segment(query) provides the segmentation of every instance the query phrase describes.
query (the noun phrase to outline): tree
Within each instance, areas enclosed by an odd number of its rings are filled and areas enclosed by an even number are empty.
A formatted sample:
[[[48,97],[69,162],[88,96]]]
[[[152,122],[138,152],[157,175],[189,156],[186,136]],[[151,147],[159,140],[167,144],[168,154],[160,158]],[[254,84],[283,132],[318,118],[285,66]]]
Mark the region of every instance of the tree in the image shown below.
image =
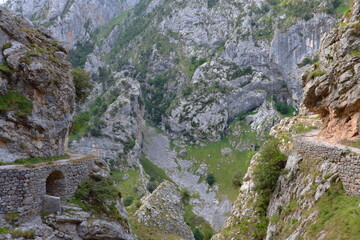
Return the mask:
[[[206,178],[207,183],[211,186],[215,183],[215,177],[213,173],[209,173]]]
[[[79,103],[84,103],[87,98],[91,92],[93,88],[93,85],[91,81],[90,75],[83,69],[79,67],[72,69],[72,71],[73,79],[76,92],[76,101]]]

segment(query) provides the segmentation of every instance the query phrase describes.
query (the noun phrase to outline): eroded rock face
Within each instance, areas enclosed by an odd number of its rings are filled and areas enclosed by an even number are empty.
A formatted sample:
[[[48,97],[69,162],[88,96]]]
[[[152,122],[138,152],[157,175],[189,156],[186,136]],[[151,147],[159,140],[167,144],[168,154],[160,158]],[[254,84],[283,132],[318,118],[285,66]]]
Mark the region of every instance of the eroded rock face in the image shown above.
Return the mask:
[[[355,140],[359,138],[360,128],[360,56],[359,52],[360,46],[360,4],[357,0],[353,6],[351,14],[347,14],[337,28],[333,29],[322,38],[319,53],[320,60],[319,67],[313,67],[313,71],[303,76],[304,96],[304,105],[312,111],[319,114],[323,117],[324,127],[320,134],[320,137],[334,142],[345,139],[350,140]],[[316,74],[321,76],[315,76]]]
[[[80,0],[56,0],[58,1],[44,0],[37,1],[29,0],[20,0],[16,1],[9,1],[4,5],[12,10],[23,14],[36,24],[50,26],[50,29],[56,38],[67,43],[71,48],[79,41],[89,40],[91,32],[95,30],[97,27],[102,26],[118,15],[122,12],[127,10],[134,6],[139,0],[128,0],[124,1],[112,0],[103,1],[93,0],[88,1]]]
[[[139,224],[143,224],[148,227],[164,234],[171,234],[185,238],[190,240],[194,239],[193,234],[189,226],[185,222],[183,218],[184,213],[184,207],[179,192],[176,191],[176,186],[168,181],[166,181],[161,184],[158,187],[153,193],[142,200],[142,205],[139,210],[135,214],[135,219]]]
[[[0,161],[11,162],[18,158],[37,157],[46,157],[64,155],[66,149],[68,132],[71,123],[75,100],[75,92],[71,72],[71,66],[67,60],[67,50],[47,33],[34,28],[31,23],[21,16],[13,14],[4,8],[0,8],[0,45],[2,49],[0,56],[1,69],[0,74],[0,106]]]

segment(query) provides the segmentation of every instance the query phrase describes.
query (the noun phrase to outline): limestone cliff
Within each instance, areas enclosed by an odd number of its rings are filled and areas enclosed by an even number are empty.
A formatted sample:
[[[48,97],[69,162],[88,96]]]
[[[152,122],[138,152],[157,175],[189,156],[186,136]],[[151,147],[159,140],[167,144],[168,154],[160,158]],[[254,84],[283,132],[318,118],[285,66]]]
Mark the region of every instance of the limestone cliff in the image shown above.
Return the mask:
[[[225,229],[215,236],[213,239],[357,239],[360,235],[356,222],[360,221],[358,205],[360,201],[360,192],[359,179],[360,167],[359,163],[360,149],[336,144],[322,140],[323,139],[334,141],[343,139],[358,140],[359,130],[359,57],[358,53],[359,45],[359,39],[358,30],[360,5],[359,1],[354,1],[351,11],[347,12],[339,25],[324,36],[321,41],[319,53],[320,61],[316,63],[311,72],[307,72],[303,75],[304,97],[304,104],[308,109],[321,115],[322,121],[318,115],[301,116],[284,119],[269,132],[279,142],[271,148],[280,150],[287,156],[282,161],[280,152],[272,154],[266,143],[260,151],[252,160],[231,215],[227,220]],[[273,181],[266,181],[275,175]],[[322,139],[316,136],[320,133]]]
[[[66,43],[69,47],[73,47],[78,42],[88,41],[92,32],[97,28],[106,24],[112,19],[118,16],[122,12],[127,10],[134,6],[139,0],[132,0],[120,1],[116,0],[106,1],[90,0],[92,1],[78,0],[62,0],[58,1],[44,0],[37,1],[29,0],[18,0],[16,1],[7,1],[5,6],[14,12],[18,12],[29,18],[34,23],[39,26],[44,26],[49,27],[54,36],[57,39]]]
[[[355,1],[352,10],[347,13],[343,18],[340,24],[325,35],[322,39],[319,51],[319,64],[314,66],[311,72],[304,74],[302,84],[304,88],[304,105],[312,111],[321,115],[324,123],[324,128],[320,134],[321,138],[329,140],[334,142],[342,140],[359,140],[360,128],[360,32],[360,5],[359,1]]]
[[[32,24],[22,16],[14,14],[3,8],[0,8],[0,45],[2,49],[0,55],[0,154],[0,161],[11,162],[18,158],[39,157],[46,157],[64,155],[67,147],[68,130],[71,124],[74,108],[75,92],[71,72],[71,66],[67,59],[67,50],[52,37],[48,32],[34,28]]]

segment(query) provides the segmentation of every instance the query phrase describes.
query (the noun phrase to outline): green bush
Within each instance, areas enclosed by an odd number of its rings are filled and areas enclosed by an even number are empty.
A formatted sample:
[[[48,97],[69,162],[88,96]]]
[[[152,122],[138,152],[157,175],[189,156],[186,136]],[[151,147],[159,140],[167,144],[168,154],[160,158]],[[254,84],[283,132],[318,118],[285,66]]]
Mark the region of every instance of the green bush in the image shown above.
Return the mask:
[[[246,75],[251,75],[254,71],[250,65],[249,67],[237,69],[234,73],[233,76],[234,79],[239,78]]]
[[[215,6],[219,1],[220,0],[208,0],[208,8],[211,8]]]
[[[255,166],[253,175],[255,184],[255,189],[259,194],[258,198],[256,203],[255,203],[257,211],[261,216],[266,216],[266,211],[270,198],[271,193],[275,190],[276,184],[282,170],[285,166],[286,160],[286,156],[280,151],[278,146],[279,142],[275,139],[271,139],[264,144],[260,150],[259,155],[257,159],[258,164]]]
[[[14,238],[19,238],[30,239],[34,239],[36,235],[35,236],[35,231],[33,230],[21,231],[23,230],[16,230],[11,232],[11,236]]]
[[[235,172],[234,176],[233,174],[232,183],[233,187],[238,188],[242,186],[243,180],[244,175],[243,174],[241,171],[236,171],[238,172]]]
[[[124,199],[124,204],[126,207],[131,205],[133,203],[134,199],[134,197],[130,196]]]
[[[32,104],[27,98],[20,94],[16,92],[10,92],[4,96],[0,96],[0,111],[11,111],[16,110],[15,115],[20,116],[18,117],[23,117],[31,115],[33,106]]]
[[[113,184],[113,179],[103,177],[94,175],[90,175],[89,179],[81,183],[78,188],[74,195],[75,201],[77,203],[86,210],[95,212],[96,213],[104,213],[119,220],[123,220],[122,216],[118,212],[115,207],[116,201],[120,198],[121,194]]]
[[[313,71],[308,74],[308,78],[310,79],[314,79],[316,77],[322,76],[326,74],[327,73],[318,69],[317,69]]]
[[[291,116],[295,110],[292,106],[290,106],[283,102],[276,102],[275,105],[276,110],[282,114],[286,116]]]
[[[7,227],[3,227],[1,228],[0,229],[0,234],[8,234],[10,231],[11,230]]]
[[[73,80],[74,78],[74,84],[76,92],[76,98],[77,102],[82,103],[84,103],[87,98],[91,92],[93,88],[93,85],[91,81],[90,75],[83,69],[79,67],[72,69]]]
[[[209,173],[210,174],[207,174],[206,181],[211,187],[215,182],[216,181],[215,177],[213,173]]]
[[[85,43],[78,43],[74,46],[76,46],[76,48],[70,52],[70,59],[69,59],[73,67],[77,67],[84,68],[86,63],[87,57],[94,49],[94,44],[87,42]]]
[[[314,64],[319,61],[319,57],[317,56],[316,56],[312,59],[311,59],[307,57],[303,59],[301,63],[297,64],[298,67],[305,67],[303,66]]]
[[[3,44],[2,49],[4,51],[7,49],[12,47],[12,44],[10,42],[6,42],[8,43]]]
[[[196,228],[193,232],[193,233],[195,240],[203,240],[204,238],[204,236],[198,228]]]

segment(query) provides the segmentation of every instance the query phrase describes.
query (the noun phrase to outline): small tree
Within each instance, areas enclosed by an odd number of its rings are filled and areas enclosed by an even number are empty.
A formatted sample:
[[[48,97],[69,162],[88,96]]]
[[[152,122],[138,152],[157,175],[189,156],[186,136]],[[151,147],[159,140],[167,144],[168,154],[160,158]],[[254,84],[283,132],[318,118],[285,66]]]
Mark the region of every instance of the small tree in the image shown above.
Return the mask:
[[[195,240],[203,240],[204,238],[204,236],[198,228],[196,228],[193,233]]]
[[[90,75],[83,69],[79,67],[72,69],[72,71],[73,79],[76,92],[76,100],[78,103],[82,103],[86,100],[93,88],[93,85],[91,81]]]
[[[243,175],[241,171],[237,171],[233,176],[232,180],[232,184],[234,188],[241,187],[241,186],[243,182]]]
[[[211,186],[215,183],[215,177],[213,173],[209,173],[206,178],[207,183]]]

